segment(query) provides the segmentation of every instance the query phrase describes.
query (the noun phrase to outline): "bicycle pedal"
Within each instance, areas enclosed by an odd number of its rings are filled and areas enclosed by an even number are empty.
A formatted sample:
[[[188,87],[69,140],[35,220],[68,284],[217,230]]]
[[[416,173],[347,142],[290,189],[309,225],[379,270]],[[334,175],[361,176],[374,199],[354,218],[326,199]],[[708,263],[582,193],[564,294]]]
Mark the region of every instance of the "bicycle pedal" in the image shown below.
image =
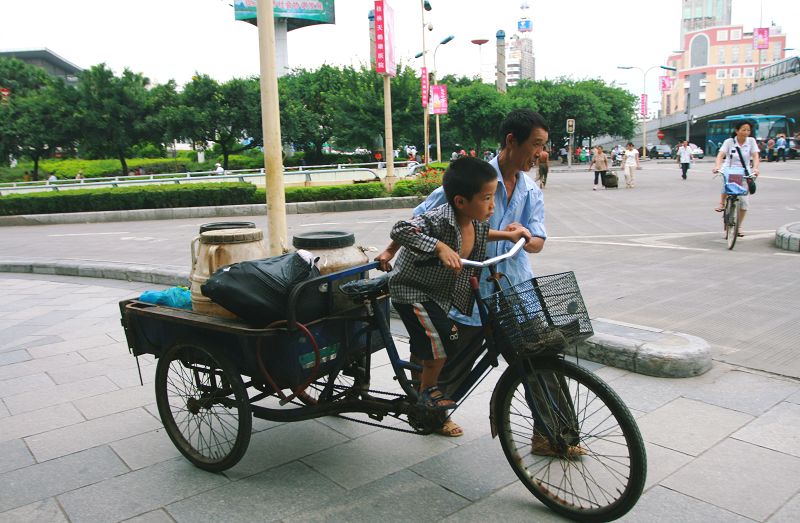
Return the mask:
[[[368,413],[368,417],[379,422],[383,420],[384,416],[385,415],[374,413]]]

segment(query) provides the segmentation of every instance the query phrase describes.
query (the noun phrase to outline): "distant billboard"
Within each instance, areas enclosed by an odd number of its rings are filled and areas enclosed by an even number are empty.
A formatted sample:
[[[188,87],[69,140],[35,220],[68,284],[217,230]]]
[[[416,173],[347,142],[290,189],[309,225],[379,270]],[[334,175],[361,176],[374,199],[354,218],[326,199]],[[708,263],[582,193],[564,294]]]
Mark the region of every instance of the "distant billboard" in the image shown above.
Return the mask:
[[[532,30],[532,20],[525,18],[523,19],[518,20],[518,31],[521,32],[531,32]]]
[[[318,24],[335,24],[335,0],[273,0],[274,18],[286,19],[288,23],[288,30]],[[249,22],[255,24],[257,16],[256,11],[257,0],[234,0],[235,19]]]

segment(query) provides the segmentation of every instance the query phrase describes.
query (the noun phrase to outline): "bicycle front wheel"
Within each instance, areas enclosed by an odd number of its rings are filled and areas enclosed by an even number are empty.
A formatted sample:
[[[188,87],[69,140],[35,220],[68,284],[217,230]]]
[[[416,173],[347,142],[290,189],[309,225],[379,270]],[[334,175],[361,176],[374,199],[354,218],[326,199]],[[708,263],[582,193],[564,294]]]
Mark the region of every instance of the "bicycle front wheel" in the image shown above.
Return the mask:
[[[727,245],[729,250],[733,249],[736,241],[738,230],[738,217],[739,201],[728,198],[726,202],[724,215],[723,217],[725,221],[725,236],[727,241]]]
[[[628,512],[635,504],[643,491],[646,475],[646,455],[643,441],[632,415],[617,394],[598,377],[578,365],[556,358],[542,358],[509,367],[498,381],[492,400],[493,420],[507,460],[519,478],[537,499],[559,514],[577,521],[593,522],[614,520]]]

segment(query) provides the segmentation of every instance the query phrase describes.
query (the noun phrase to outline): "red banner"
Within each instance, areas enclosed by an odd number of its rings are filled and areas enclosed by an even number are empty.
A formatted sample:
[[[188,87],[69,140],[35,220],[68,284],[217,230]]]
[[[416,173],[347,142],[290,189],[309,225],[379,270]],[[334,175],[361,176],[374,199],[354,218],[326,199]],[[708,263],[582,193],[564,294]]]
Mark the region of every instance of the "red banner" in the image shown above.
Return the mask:
[[[429,83],[429,79],[427,70],[424,66],[421,70],[421,93],[422,107],[428,107]]]
[[[643,117],[647,117],[648,99],[647,94],[641,94],[640,103],[640,113]]]
[[[753,49],[769,49],[769,28],[755,28],[753,31]]]
[[[447,86],[443,84],[432,86],[432,105],[434,114],[448,114],[448,99]]]
[[[394,42],[393,11],[385,0],[375,0],[374,11],[375,21],[375,43],[376,47],[375,58],[376,72],[394,77],[396,74],[396,68],[394,46]]]
[[[673,87],[675,79],[674,77],[666,76],[660,76],[660,91],[662,92],[671,91]]]

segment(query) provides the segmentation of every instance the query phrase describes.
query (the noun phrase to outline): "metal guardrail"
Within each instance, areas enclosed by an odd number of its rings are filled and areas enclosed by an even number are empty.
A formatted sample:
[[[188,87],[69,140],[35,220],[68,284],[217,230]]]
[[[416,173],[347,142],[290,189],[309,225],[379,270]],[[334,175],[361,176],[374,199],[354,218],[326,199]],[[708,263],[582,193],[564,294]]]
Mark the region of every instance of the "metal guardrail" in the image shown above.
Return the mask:
[[[189,172],[181,174],[160,174],[96,178],[76,180],[59,180],[52,182],[14,182],[0,184],[0,194],[66,190],[73,189],[130,186],[156,184],[178,184],[185,183],[235,181],[254,183],[264,179],[264,168],[256,170],[252,169],[227,171],[222,175],[218,175],[213,172]],[[330,168],[307,168],[284,172],[284,178],[290,183],[309,185],[313,183],[320,183],[346,181],[359,181],[380,180],[377,170],[360,167],[351,167],[343,164]]]

